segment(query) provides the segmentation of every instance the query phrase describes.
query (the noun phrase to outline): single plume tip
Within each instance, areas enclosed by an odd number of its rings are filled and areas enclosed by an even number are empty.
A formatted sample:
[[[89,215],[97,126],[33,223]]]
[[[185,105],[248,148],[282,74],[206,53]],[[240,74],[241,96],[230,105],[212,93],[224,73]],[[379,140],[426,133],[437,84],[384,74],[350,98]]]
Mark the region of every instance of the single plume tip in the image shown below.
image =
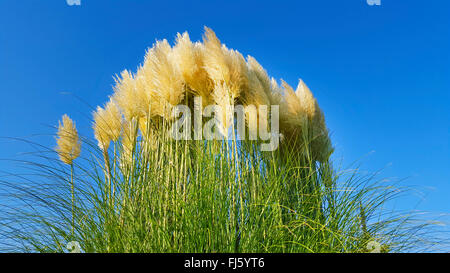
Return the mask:
[[[56,150],[58,154],[61,161],[69,165],[71,165],[75,159],[79,157],[81,150],[81,143],[79,139],[75,124],[67,115],[63,115],[62,120],[62,124],[60,120],[57,135],[57,146]]]
[[[96,111],[94,113],[94,122],[93,127],[94,131],[94,135],[98,143],[98,146],[103,150],[107,150],[112,140],[113,141],[117,141],[120,137],[122,126],[122,117],[119,109],[116,103],[111,99],[105,106],[104,108],[98,106]]]

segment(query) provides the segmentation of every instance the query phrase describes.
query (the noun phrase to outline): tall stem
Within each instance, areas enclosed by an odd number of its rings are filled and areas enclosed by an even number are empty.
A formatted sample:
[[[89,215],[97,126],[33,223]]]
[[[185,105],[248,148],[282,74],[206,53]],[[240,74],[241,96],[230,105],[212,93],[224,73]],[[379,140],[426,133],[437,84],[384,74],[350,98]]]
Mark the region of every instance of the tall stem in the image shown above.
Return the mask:
[[[75,219],[74,212],[74,205],[75,201],[74,192],[74,169],[73,164],[74,163],[70,164],[71,168],[71,184],[72,206],[72,220],[71,235],[73,238],[74,234],[74,221],[75,223],[74,217]]]
[[[105,174],[107,181],[109,185],[108,192],[108,197],[110,205],[112,205],[112,184],[111,173],[111,169],[109,159],[109,155],[107,149],[104,149],[103,152],[105,167]]]
[[[114,143],[114,150],[113,167],[113,173],[114,171],[113,177],[116,178],[116,156],[117,158],[116,151],[116,143]],[[113,211],[115,211],[115,185],[116,184],[112,183],[112,203]]]

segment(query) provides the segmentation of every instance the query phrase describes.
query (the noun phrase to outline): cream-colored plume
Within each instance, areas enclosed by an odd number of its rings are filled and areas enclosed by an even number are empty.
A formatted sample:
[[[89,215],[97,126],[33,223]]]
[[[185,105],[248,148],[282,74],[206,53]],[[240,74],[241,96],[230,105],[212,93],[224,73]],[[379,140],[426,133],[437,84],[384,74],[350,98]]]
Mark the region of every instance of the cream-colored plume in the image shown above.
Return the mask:
[[[256,59],[251,56],[247,56],[247,61],[249,68],[251,74],[255,75],[258,79],[261,85],[262,89],[266,96],[270,101],[270,104],[275,105],[279,105],[280,103],[281,97],[277,91],[278,90],[273,90],[271,82],[267,73],[265,69],[258,63]],[[253,87],[249,86],[249,90],[251,91]]]
[[[200,43],[192,43],[187,32],[182,35],[178,33],[177,36],[176,43],[173,49],[173,53],[174,59],[179,69],[185,83],[194,95],[201,96],[205,105],[208,105],[212,102],[211,97],[212,90],[214,89],[214,84],[205,69],[204,58],[204,46]]]
[[[170,46],[166,40],[156,42],[153,48],[148,51],[146,58],[146,62],[150,62],[151,76],[150,80],[155,93],[155,98],[160,100],[159,104],[152,105],[152,111],[166,118],[170,118],[170,115],[172,107],[179,104],[184,97],[185,90],[184,87],[184,82],[180,72],[174,60],[174,55]]]
[[[121,78],[116,79],[115,92],[113,96],[113,100],[117,103],[125,117],[126,120],[130,121],[134,118],[138,118],[138,117],[147,113],[147,105],[148,99],[146,95],[142,89],[137,89],[136,85],[136,81],[132,74],[126,70],[121,73]]]
[[[62,119],[62,123],[59,121],[59,126],[57,134],[57,146],[56,150],[58,154],[61,161],[69,165],[71,165],[76,158],[79,157],[81,150],[81,143],[79,139],[75,124],[67,115],[63,115]]]
[[[301,107],[310,119],[313,119],[316,114],[318,114],[319,108],[317,102],[309,88],[308,88],[304,82],[300,78],[297,88],[295,92],[295,94],[298,98],[301,105]]]
[[[234,50],[230,50],[224,45],[222,45],[220,41],[212,30],[206,27],[205,28],[205,34],[203,39],[204,41],[205,51],[204,58],[205,68],[209,75],[216,85],[220,85],[225,86],[228,90],[233,100],[239,97],[240,92],[248,89],[248,83],[247,66],[245,60],[241,54]]]
[[[106,105],[105,108],[97,107],[97,111],[94,114],[94,125],[93,123],[94,135],[98,142],[98,146],[103,150],[107,150],[109,146],[111,141],[117,141],[120,137],[122,126],[122,116],[119,109],[117,105],[114,101],[110,100]]]
[[[326,160],[333,150],[329,136],[328,130],[326,126],[325,119],[324,115],[312,93],[305,83],[300,79],[296,92],[296,94],[299,98],[302,103],[302,106],[306,113],[309,119],[310,123],[311,136],[312,140],[311,142],[312,150],[316,160],[321,161]]]
[[[291,126],[297,127],[300,129],[306,126],[307,116],[304,108],[302,103],[291,86],[284,81],[282,81],[282,85],[284,93],[284,100],[282,101],[282,105],[280,111],[280,119],[285,123]]]

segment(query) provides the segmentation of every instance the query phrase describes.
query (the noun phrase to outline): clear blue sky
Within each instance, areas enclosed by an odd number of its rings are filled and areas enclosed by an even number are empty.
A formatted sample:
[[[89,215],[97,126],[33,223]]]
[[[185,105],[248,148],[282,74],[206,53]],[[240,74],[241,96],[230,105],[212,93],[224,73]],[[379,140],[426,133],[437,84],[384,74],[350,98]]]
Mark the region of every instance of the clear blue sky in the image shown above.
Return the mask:
[[[408,178],[404,184],[421,186],[427,194],[419,209],[437,212],[450,212],[450,107],[450,0],[381,0],[381,6],[369,6],[365,0],[243,1],[182,1],[81,0],[81,6],[68,6],[65,0],[0,0],[0,136],[26,137],[35,134],[50,134],[55,132],[45,125],[56,125],[62,114],[67,113],[76,120],[81,133],[92,137],[90,126],[90,109],[81,102],[60,92],[72,92],[93,106],[103,103],[112,91],[113,76],[125,69],[135,69],[143,59],[145,51],[156,39],[166,38],[172,43],[177,32],[188,31],[194,41],[200,39],[204,25],[211,27],[226,45],[257,58],[273,78],[281,78],[296,86],[299,76],[309,85],[324,110],[336,149],[336,159],[342,159],[345,166],[375,150],[364,160],[363,168],[372,171],[386,167],[382,175],[387,177]],[[10,158],[20,152],[26,152],[28,147],[0,140],[0,158]],[[41,144],[54,146],[52,136],[40,137]],[[417,201],[406,200],[399,205],[405,208],[412,207]],[[0,169],[9,168],[9,163],[0,162]]]

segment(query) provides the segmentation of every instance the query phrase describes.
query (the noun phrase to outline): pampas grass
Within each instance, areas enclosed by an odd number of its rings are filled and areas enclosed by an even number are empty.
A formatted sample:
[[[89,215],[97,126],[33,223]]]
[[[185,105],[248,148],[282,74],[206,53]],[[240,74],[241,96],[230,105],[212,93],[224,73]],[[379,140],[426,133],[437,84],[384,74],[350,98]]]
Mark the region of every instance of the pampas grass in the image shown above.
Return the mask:
[[[111,141],[117,142],[121,135],[122,123],[122,116],[120,111],[117,105],[114,101],[110,100],[106,105],[104,109],[98,106],[96,112],[94,112],[94,122],[93,124],[94,136],[98,143],[99,148],[103,150],[108,150]]]
[[[246,60],[237,50],[229,49],[222,43],[211,29],[205,27],[203,42],[191,42],[188,33],[177,34],[175,44],[172,48],[166,40],[158,41],[147,51],[144,61],[135,74],[129,71],[123,71],[116,81],[115,92],[111,96],[123,116],[119,117],[115,113],[115,119],[104,118],[105,121],[112,123],[111,127],[115,128],[123,119],[129,122],[136,120],[142,128],[146,128],[144,121],[150,124],[160,122],[161,119],[169,123],[173,121],[172,110],[175,105],[183,104],[192,107],[193,96],[200,96],[204,106],[212,103],[221,107],[222,111],[217,118],[220,123],[219,130],[224,137],[228,137],[228,130],[234,126],[225,110],[231,109],[238,104],[260,106],[279,105],[281,109],[280,118],[280,132],[288,142],[294,142],[300,147],[305,145],[304,138],[312,139],[308,146],[308,151],[314,161],[325,162],[333,151],[326,126],[324,115],[312,93],[301,79],[295,92],[290,85],[283,81],[280,87],[275,79],[270,80],[266,71],[257,61],[254,57],[248,56]],[[96,138],[109,138],[102,131],[95,130]],[[98,116],[103,112],[100,107],[94,117],[97,123],[101,123]],[[269,129],[271,124],[261,125]],[[140,134],[147,135],[141,128]],[[248,125],[249,121],[246,115]]]
[[[379,244],[382,252],[409,251],[434,246],[437,241],[429,236],[434,226],[416,221],[416,214],[408,212],[386,214],[382,206],[405,190],[361,175],[355,170],[346,174],[333,168],[330,157],[333,151],[323,113],[309,88],[300,80],[296,91],[284,81],[279,85],[253,57],[244,58],[241,53],[223,45],[211,29],[205,28],[203,42],[191,42],[188,33],[178,34],[173,48],[166,40],[156,42],[147,52],[143,63],[135,73],[124,71],[117,77],[114,92],[105,106],[96,108],[93,119],[94,140],[83,138],[84,156],[74,161],[80,155],[80,147],[74,123],[66,115],[58,132],[58,147],[56,151],[34,144],[39,150],[35,159],[21,162],[31,166],[32,179],[26,176],[14,175],[0,182],[6,201],[0,214],[0,230],[4,231],[4,240],[0,239],[0,246],[6,251],[47,252],[65,252],[67,242],[77,241],[84,252],[369,252],[368,245]],[[205,105],[212,103],[225,107],[233,107],[239,104],[261,106],[280,105],[280,133],[284,137],[278,150],[263,153],[260,148],[261,139],[238,140],[234,123],[223,113],[219,118],[225,140],[174,140],[168,133],[175,119],[170,110],[181,104],[193,109],[193,96],[200,96]],[[256,130],[247,117],[247,129]],[[257,125],[268,128],[273,125],[268,122]]]
[[[79,140],[78,133],[75,126],[74,122],[65,114],[62,118],[62,123],[59,124],[57,135],[57,144],[56,151],[57,151],[61,161],[68,165],[72,165],[73,161],[80,155],[81,149],[81,144]]]
[[[31,167],[27,175],[14,175],[0,179],[2,197],[0,223],[4,238],[0,238],[1,251],[26,252],[67,252],[66,245],[72,241],[79,242],[83,252],[197,252],[201,253],[234,252],[252,253],[259,252],[307,252],[370,252],[367,245],[372,241],[380,244],[382,252],[435,251],[440,249],[442,241],[435,224],[423,221],[419,213],[410,211],[391,211],[385,207],[390,201],[409,193],[408,189],[395,185],[375,175],[365,174],[358,169],[336,172],[330,164],[310,165],[311,160],[298,157],[297,151],[288,146],[285,150],[266,154],[260,153],[257,143],[245,142],[237,145],[231,140],[229,144],[219,141],[175,141],[162,134],[156,148],[149,153],[145,151],[142,139],[137,138],[131,146],[132,154],[125,160],[120,152],[110,157],[113,194],[103,166],[102,153],[95,143],[85,139],[84,147],[92,153],[73,162],[76,169],[74,215],[74,229],[72,233],[72,206],[70,184],[70,170],[59,164],[53,150],[33,144],[39,151],[22,163]],[[118,141],[116,150],[121,151],[122,141]]]
[[[70,176],[71,195],[72,209],[72,221],[71,225],[72,229],[72,235],[74,231],[75,219],[74,210],[75,210],[74,181],[74,174],[73,161],[80,156],[81,148],[81,144],[79,140],[78,133],[75,126],[74,122],[65,114],[62,118],[62,125],[60,122],[57,134],[57,145],[56,150],[58,154],[61,161],[70,166],[71,171]]]

